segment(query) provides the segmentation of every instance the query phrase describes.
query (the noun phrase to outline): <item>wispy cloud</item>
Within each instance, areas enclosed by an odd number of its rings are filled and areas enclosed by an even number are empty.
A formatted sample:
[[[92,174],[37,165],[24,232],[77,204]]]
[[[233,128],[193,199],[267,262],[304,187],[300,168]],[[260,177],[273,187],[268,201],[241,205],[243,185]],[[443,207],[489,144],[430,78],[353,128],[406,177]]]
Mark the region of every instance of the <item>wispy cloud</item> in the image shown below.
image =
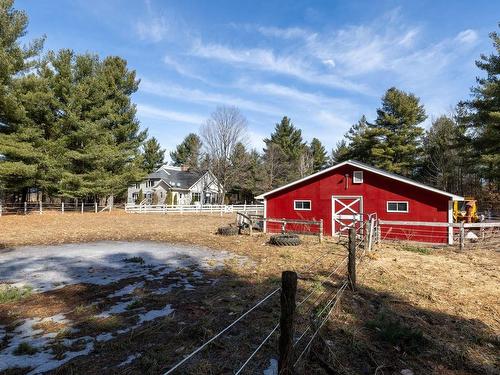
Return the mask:
[[[149,105],[145,104],[137,104],[138,116],[143,117],[164,120],[175,122],[179,122],[194,125],[201,125],[206,119],[205,117],[197,115],[191,113],[187,113],[169,110],[164,109]]]
[[[145,3],[146,11],[146,15],[142,18],[136,21],[135,26],[135,30],[140,39],[151,42],[159,42],[163,40],[167,34],[169,30],[168,24],[165,16],[157,13],[152,8],[151,2],[147,0],[143,3]]]
[[[240,98],[233,95],[228,95],[184,87],[170,83],[156,82],[142,78],[140,86],[140,90],[154,95],[172,98],[183,101],[189,102],[213,104],[214,105],[233,105],[246,110],[274,115],[280,113],[280,109],[270,105],[256,101]]]
[[[363,84],[354,83],[333,74],[326,74],[315,69],[305,56],[300,54],[278,55],[272,50],[259,48],[239,49],[212,43],[204,44],[199,40],[194,46],[191,52],[193,56],[211,59],[230,64],[257,70],[273,72],[279,74],[292,76],[304,82],[328,86],[358,92],[369,93],[368,88]]]

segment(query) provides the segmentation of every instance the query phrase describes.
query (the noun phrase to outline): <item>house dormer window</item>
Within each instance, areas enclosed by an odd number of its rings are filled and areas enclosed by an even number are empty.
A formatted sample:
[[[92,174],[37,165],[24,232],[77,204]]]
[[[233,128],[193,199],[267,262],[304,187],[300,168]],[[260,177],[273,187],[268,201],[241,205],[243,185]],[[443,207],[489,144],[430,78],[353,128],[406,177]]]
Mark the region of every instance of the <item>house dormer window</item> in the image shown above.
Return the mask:
[[[363,183],[363,171],[354,171],[353,174],[353,178],[352,180],[353,184],[358,184]]]

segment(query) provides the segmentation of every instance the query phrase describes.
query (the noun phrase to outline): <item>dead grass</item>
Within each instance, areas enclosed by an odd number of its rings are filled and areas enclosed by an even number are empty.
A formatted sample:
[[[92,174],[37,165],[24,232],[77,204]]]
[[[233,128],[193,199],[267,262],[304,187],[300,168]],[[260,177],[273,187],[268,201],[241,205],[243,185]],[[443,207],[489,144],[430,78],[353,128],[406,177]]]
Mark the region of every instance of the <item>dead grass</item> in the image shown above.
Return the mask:
[[[399,374],[402,369],[409,368],[416,374],[498,374],[498,362],[500,329],[499,290],[500,254],[492,249],[458,252],[447,249],[412,248],[396,245],[385,245],[367,257],[367,261],[359,271],[357,293],[347,291],[335,319],[331,319],[307,358],[303,373],[328,373],[330,365],[338,374]],[[212,285],[200,280],[194,291],[174,290],[169,294],[153,298],[139,295],[141,304],[149,309],[172,303],[176,316],[158,320],[108,342],[96,344],[96,355],[76,359],[54,372],[62,374],[78,373],[99,374],[104,367],[122,362],[130,353],[141,352],[142,356],[122,369],[124,374],[159,373],[248,308],[258,298],[279,284],[281,271],[289,269],[301,271],[314,259],[321,257],[309,274],[299,281],[299,292],[303,295],[306,286],[312,286],[318,294],[325,290],[321,278],[346,255],[346,251],[331,240],[319,245],[316,238],[307,237],[302,245],[294,248],[278,248],[267,245],[268,236],[264,235],[224,237],[215,234],[217,227],[225,225],[235,218],[204,215],[136,215],[117,212],[97,214],[58,214],[0,217],[0,227],[9,229],[0,231],[0,251],[8,251],[15,246],[106,240],[148,240],[200,245],[249,257],[252,265],[243,265],[236,261],[226,261],[225,268],[206,273],[205,278],[219,281]],[[85,333],[107,332],[130,323],[126,317],[97,319],[91,317],[107,307],[91,305],[92,301],[122,287],[132,280],[124,280],[114,285],[97,288],[81,285],[68,286],[51,292],[29,296],[22,301],[0,304],[0,324],[9,324],[21,317],[43,317],[70,311],[68,315]],[[185,368],[186,373],[231,373],[256,346],[278,317],[278,298],[256,312],[249,321],[244,321]],[[261,372],[275,352],[276,342],[274,338],[256,359],[249,372]],[[56,355],[62,355],[64,348],[53,348]],[[60,330],[62,337],[70,335],[66,330]]]

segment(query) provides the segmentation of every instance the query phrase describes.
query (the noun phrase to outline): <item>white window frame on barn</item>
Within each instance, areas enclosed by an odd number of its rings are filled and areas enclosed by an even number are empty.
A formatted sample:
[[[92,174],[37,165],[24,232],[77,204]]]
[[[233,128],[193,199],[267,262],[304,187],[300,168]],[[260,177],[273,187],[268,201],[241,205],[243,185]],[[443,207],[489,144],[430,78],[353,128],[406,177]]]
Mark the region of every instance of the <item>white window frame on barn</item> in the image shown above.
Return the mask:
[[[312,207],[312,203],[311,200],[294,200],[294,210],[301,211],[311,211]],[[303,204],[303,203],[307,203],[309,204],[309,208],[303,208]],[[302,206],[302,207],[297,208],[297,203],[300,203]]]
[[[363,171],[353,171],[353,176],[352,180],[353,184],[359,184],[363,183]]]
[[[409,202],[407,201],[387,201],[386,208],[387,212],[394,213],[408,213],[409,211]],[[400,210],[399,207],[400,204],[406,204],[406,209],[404,210]],[[389,206],[391,204],[396,204],[396,209],[390,209]]]

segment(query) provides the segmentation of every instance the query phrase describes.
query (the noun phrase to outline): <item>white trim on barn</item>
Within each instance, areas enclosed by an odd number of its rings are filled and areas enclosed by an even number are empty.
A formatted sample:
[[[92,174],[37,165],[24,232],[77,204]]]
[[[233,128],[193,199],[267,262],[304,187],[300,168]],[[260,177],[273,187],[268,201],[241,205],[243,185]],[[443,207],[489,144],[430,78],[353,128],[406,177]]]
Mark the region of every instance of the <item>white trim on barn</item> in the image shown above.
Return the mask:
[[[387,172],[377,168],[352,160],[348,160],[318,172],[270,191],[256,197],[256,199],[262,199],[269,195],[283,190],[300,183],[311,179],[339,168],[345,165],[350,165],[362,169],[402,182],[443,195],[450,197],[454,200],[464,200],[463,197],[440,190],[395,174]]]

